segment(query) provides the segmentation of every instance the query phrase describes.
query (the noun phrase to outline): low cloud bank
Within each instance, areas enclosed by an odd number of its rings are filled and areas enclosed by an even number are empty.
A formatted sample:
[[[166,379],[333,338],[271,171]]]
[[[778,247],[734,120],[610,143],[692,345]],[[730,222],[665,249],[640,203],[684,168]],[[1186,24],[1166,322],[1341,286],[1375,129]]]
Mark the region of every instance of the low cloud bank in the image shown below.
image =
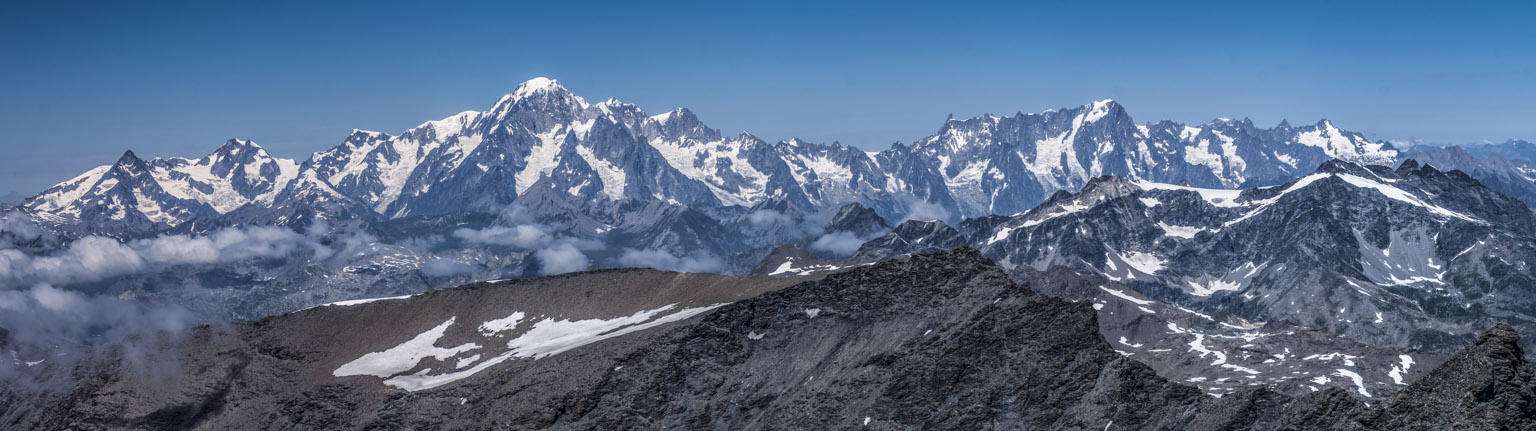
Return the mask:
[[[812,242],[808,247],[813,251],[819,251],[838,256],[847,256],[852,254],[858,250],[867,240],[866,238],[861,238],[852,232],[846,231],[838,231],[823,235]]]
[[[624,249],[618,261],[621,266],[630,267],[641,267],[672,271],[700,273],[718,273],[724,270],[725,264],[719,257],[703,252],[698,252],[685,256],[676,256],[665,251],[652,249],[648,250]]]
[[[778,226],[791,225],[795,224],[796,220],[780,211],[769,209],[760,209],[747,215],[746,218],[751,225],[759,229]]]
[[[591,262],[585,252],[605,248],[601,243],[562,235],[552,226],[536,222],[524,206],[514,204],[502,213],[499,220],[500,225],[477,229],[461,228],[454,231],[452,235],[468,244],[501,246],[530,251],[540,264],[539,275],[550,275],[585,270],[591,268]]]
[[[261,226],[225,228],[203,236],[168,235],[125,242],[101,236],[88,236],[69,243],[61,249],[43,253],[34,253],[11,247],[0,249],[0,289],[15,289],[40,283],[63,285],[97,281],[116,276],[149,272],[179,265],[202,265],[268,258],[286,258],[306,254],[313,260],[320,261],[349,259],[363,252],[377,240],[368,234],[357,232],[331,234],[329,226],[322,221],[311,227],[307,235],[282,227]]]
[[[457,229],[452,235],[472,244],[498,245],[529,249],[541,248],[554,240],[553,236],[549,234],[548,229],[540,225],[529,224],[516,226],[493,226],[478,230],[463,228]]]
[[[541,263],[540,275],[550,275],[586,270],[590,267],[590,261],[586,255],[571,242],[563,241],[546,248],[539,250],[533,254]]]
[[[191,312],[175,304],[158,305],[106,296],[91,295],[40,284],[27,289],[0,291],[0,339],[0,380],[19,390],[65,389],[69,387],[72,368],[79,361],[99,358],[120,360],[128,372],[126,376],[152,382],[162,382],[179,374],[179,356],[173,348],[176,337],[194,321]]]
[[[949,222],[952,215],[940,205],[913,198],[904,199],[906,209],[906,213],[901,221],[903,222],[911,220],[924,221],[940,221]]]

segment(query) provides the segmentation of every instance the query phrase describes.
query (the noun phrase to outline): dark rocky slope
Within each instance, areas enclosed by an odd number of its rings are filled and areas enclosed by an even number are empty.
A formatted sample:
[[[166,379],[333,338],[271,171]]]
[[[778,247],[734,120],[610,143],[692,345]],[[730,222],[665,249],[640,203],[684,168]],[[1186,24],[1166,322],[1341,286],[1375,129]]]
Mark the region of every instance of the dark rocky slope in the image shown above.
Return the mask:
[[[1354,424],[1355,428],[1388,430],[1425,429],[1536,429],[1536,370],[1526,361],[1514,328],[1505,324],[1499,324],[1476,339],[1475,343],[1460,352],[1427,376],[1394,396],[1381,406],[1358,418]]]
[[[1486,337],[1502,348],[1479,343],[1374,411],[1335,388],[1295,398],[1259,388],[1216,398],[1157,376],[1149,367],[1117,353],[1099,336],[1092,304],[1055,299],[1016,284],[973,249],[960,249],[891,260],[788,286],[803,279],[734,278],[637,270],[612,270],[494,284],[476,284],[403,299],[312,309],[220,329],[204,327],[181,342],[185,376],[158,386],[139,384],[119,366],[80,371],[80,385],[66,395],[6,407],[0,423],[9,428],[282,429],[552,428],[557,429],[917,429],[1328,429],[1379,424],[1381,415],[1422,424],[1434,411],[1396,413],[1420,397],[1472,390],[1473,399],[1528,400],[1531,369],[1500,327]],[[697,315],[543,355],[518,356],[540,330],[566,322],[620,319],[644,310],[690,310],[708,304],[711,308]],[[366,356],[397,349],[435,333],[426,348],[455,352],[411,357],[406,367],[377,376],[334,376]],[[469,352],[493,353],[510,338],[512,358],[437,387],[400,386],[412,377],[449,375],[482,358]],[[1473,409],[1492,423],[1517,429],[1529,423],[1517,402],[1495,401],[1496,409]],[[547,319],[518,319],[499,333],[497,322],[514,310]],[[1460,386],[1446,382],[1494,382],[1490,385]],[[649,316],[635,322],[660,322],[666,317]]]

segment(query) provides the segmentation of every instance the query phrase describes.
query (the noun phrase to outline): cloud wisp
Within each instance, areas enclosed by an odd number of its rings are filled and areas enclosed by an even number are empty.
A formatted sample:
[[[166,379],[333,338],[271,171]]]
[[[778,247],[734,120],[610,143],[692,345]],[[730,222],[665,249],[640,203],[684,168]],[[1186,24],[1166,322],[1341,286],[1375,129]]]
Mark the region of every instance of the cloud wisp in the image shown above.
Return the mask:
[[[0,249],[0,289],[19,289],[39,283],[66,285],[98,281],[117,276],[149,272],[180,265],[203,265],[236,262],[254,259],[271,259],[304,256],[316,261],[345,261],[364,253],[377,239],[363,232],[332,233],[324,222],[311,227],[308,233],[302,234],[283,227],[261,226],[224,228],[204,236],[180,235],[167,235],[123,242],[116,239],[98,236],[83,237],[54,250],[33,252],[11,247]]]
[[[153,382],[161,381],[179,374],[180,366],[174,345],[181,332],[190,326],[194,320],[191,312],[175,304],[152,304],[108,296],[92,295],[40,284],[27,289],[0,290],[0,336],[0,381],[10,383],[9,387],[22,390],[49,390],[69,387],[73,366],[80,361],[97,359],[119,361],[130,372],[125,375]]]
[[[724,270],[725,262],[718,257],[702,251],[682,256],[677,256],[662,250],[652,249],[648,250],[624,249],[618,260],[620,266],[629,267],[639,267],[681,272],[706,273],[718,273]]]

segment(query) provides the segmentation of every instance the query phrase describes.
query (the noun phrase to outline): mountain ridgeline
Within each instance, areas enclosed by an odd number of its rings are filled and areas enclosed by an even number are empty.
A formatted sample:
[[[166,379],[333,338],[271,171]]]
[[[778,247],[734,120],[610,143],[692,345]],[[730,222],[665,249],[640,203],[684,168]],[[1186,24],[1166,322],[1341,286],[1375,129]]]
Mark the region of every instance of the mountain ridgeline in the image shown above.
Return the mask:
[[[804,213],[858,202],[888,219],[921,218],[950,220],[1030,210],[1058,190],[1076,190],[1101,175],[1215,188],[1277,184],[1304,174],[1330,158],[1365,164],[1391,164],[1399,156],[1389,143],[1373,142],[1325,121],[1296,128],[1286,123],[1264,130],[1247,120],[1220,119],[1194,126],[1167,121],[1137,125],[1122,106],[1110,100],[1040,113],[946,120],[934,135],[876,153],[832,143],[828,145],[793,139],[771,143],[746,133],[730,136],[708,127],[691,111],[681,108],[655,116],[615,100],[591,104],[549,78],[526,81],[485,111],[468,111],[396,134],[357,130],[336,147],[316,153],[301,163],[273,157],[250,141],[232,140],[204,159],[142,159],[128,151],[116,164],[100,167],[42,192],[21,205],[44,225],[68,237],[95,234],[129,237],[176,229],[194,230],[239,224],[305,225],[317,218],[377,221],[470,212],[495,214],[517,201],[538,212],[559,210],[528,204],[570,197],[584,202],[651,201],[698,208],[749,207],[777,202]]]

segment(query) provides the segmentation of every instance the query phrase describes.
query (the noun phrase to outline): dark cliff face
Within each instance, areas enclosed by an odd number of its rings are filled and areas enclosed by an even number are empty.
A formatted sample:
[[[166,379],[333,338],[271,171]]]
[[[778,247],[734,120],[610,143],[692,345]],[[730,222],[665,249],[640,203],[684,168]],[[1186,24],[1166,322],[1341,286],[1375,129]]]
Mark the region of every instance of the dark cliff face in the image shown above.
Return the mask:
[[[1483,334],[1473,343],[1416,383],[1356,420],[1353,426],[1362,429],[1396,430],[1401,429],[1536,429],[1536,371],[1526,360],[1514,328],[1505,324],[1499,324]]]
[[[184,375],[155,384],[138,383],[126,366],[80,368],[76,387],[53,395],[20,395],[11,387],[0,423],[19,428],[80,428],[223,429],[261,427],[298,429],[379,428],[729,429],[926,428],[959,429],[1325,429],[1349,426],[1391,428],[1403,421],[1397,412],[1420,403],[1442,403],[1409,420],[1418,425],[1440,411],[1515,428],[1528,421],[1531,374],[1508,327],[1500,327],[1424,379],[1372,411],[1337,388],[1293,398],[1259,388],[1211,398],[1195,388],[1167,381],[1139,362],[1115,352],[1098,333],[1092,304],[1055,299],[1017,284],[975,250],[964,248],[890,260],[816,279],[737,278],[640,270],[609,270],[503,283],[470,285],[402,299],[312,309],[238,325],[196,330],[180,343]],[[514,346],[542,325],[620,318],[639,310],[686,309],[715,303],[699,314],[541,356],[517,357],[481,369],[452,362],[484,360],[451,355],[414,356],[388,379],[366,375],[335,376],[362,357],[406,345],[439,327],[426,349],[493,351],[507,338],[495,336],[495,319],[517,309],[546,319],[508,326]],[[398,384],[415,376],[440,376],[469,369],[471,374],[430,388]],[[1458,396],[1481,403],[1470,407],[1442,401]]]

